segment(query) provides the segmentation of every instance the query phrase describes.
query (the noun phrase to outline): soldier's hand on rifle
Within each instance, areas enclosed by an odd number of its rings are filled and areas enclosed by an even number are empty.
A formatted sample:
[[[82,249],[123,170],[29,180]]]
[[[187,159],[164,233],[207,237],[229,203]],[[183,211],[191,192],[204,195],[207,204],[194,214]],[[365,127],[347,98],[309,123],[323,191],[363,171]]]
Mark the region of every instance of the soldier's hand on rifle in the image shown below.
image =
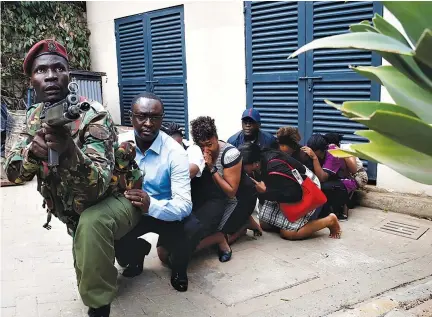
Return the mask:
[[[147,213],[150,205],[150,198],[146,192],[141,189],[132,189],[125,192],[125,197],[129,200],[130,200],[133,205],[138,208],[141,209],[142,212]]]
[[[29,150],[34,157],[44,160],[46,160],[48,156],[48,147],[45,141],[45,136],[44,131],[43,129],[39,129],[36,133],[31,143],[30,144]]]
[[[49,148],[55,151],[60,155],[66,152],[70,155],[74,147],[74,142],[71,136],[70,129],[64,126],[59,126],[53,127],[46,124],[42,124],[45,134],[45,141],[48,147]]]

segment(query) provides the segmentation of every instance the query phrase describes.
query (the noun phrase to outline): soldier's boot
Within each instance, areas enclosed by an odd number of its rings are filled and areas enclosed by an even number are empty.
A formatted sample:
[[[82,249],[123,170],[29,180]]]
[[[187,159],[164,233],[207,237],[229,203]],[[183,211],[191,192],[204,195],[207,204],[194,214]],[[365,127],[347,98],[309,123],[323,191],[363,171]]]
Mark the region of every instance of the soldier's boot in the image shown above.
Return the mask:
[[[125,269],[122,274],[124,277],[131,278],[140,275],[143,271],[144,259],[146,255],[148,255],[151,249],[151,244],[144,239],[138,238],[136,241],[136,245],[131,251],[133,252],[128,256],[130,256],[129,263]]]
[[[88,312],[88,316],[91,317],[109,317],[110,313],[110,305],[106,305],[99,308],[89,308]]]

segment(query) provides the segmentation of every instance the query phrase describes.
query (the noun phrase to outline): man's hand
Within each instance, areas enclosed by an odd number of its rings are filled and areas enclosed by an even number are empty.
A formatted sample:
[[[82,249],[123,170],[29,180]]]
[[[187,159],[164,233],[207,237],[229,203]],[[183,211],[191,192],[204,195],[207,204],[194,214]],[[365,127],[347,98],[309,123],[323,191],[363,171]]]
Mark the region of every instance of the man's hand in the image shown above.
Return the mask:
[[[261,194],[266,192],[266,186],[264,182],[263,181],[259,182],[257,181],[251,177],[250,178],[255,184],[255,185],[257,192]]]
[[[31,143],[30,144],[29,150],[33,156],[42,160],[46,160],[48,155],[48,147],[45,141],[45,136],[44,129],[42,128],[37,131]]]
[[[213,159],[210,151],[205,151],[203,154],[204,160],[206,164],[207,168],[211,170],[213,166]]]
[[[74,147],[74,142],[71,136],[70,129],[64,126],[54,127],[50,126],[46,124],[43,124],[42,127],[44,131],[46,145],[51,149],[55,151],[60,155],[66,152],[70,155]]]
[[[150,198],[148,194],[144,191],[141,189],[132,189],[125,192],[125,196],[127,199],[131,201],[132,205],[140,209],[142,212],[147,213],[150,205]]]
[[[301,150],[307,154],[312,160],[316,160],[317,158],[317,157],[313,150],[310,148],[306,146],[302,147]]]

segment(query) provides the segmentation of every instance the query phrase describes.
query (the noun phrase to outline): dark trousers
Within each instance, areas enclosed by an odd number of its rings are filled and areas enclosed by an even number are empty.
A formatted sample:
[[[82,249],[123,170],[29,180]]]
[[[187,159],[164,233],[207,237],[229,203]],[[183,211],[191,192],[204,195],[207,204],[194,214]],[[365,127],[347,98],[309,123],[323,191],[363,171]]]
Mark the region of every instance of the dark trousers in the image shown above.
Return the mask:
[[[184,223],[179,221],[170,222],[161,220],[145,215],[141,219],[134,229],[127,234],[118,241],[116,241],[116,254],[122,257],[122,261],[131,264],[134,260],[134,256],[137,252],[137,248],[142,244],[137,243],[137,238],[149,232],[159,234],[159,240],[162,241],[163,246],[170,252],[172,269],[181,272],[186,272],[190,256],[186,234],[184,228]]]
[[[349,201],[349,196],[345,186],[341,180],[330,180],[332,181],[323,182],[321,185],[321,189],[327,198],[327,203],[323,206],[318,218],[323,218],[329,215],[329,213],[333,211],[337,215],[343,212],[343,206]]]
[[[222,229],[222,232],[226,234],[233,234],[235,233],[248,223],[249,218],[252,214],[255,208],[257,199],[257,195],[252,194],[249,196],[244,195],[239,198],[236,206],[230,217],[228,219]]]

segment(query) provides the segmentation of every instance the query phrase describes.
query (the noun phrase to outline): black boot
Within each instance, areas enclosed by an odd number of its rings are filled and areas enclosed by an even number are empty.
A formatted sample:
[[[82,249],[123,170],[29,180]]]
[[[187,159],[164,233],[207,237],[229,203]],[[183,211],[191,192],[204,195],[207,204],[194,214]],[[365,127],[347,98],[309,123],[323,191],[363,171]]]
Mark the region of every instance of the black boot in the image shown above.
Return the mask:
[[[88,316],[91,317],[109,317],[110,313],[110,305],[106,305],[99,308],[89,308],[88,312]]]
[[[188,288],[188,280],[187,273],[174,270],[172,270],[171,280],[171,284],[177,291],[182,292],[186,292]]]
[[[130,257],[130,262],[125,269],[122,274],[124,277],[131,278],[140,275],[143,271],[143,265],[145,256],[148,255],[151,249],[151,244],[144,239],[140,238],[136,240],[136,247],[134,247],[132,251],[136,253]]]

